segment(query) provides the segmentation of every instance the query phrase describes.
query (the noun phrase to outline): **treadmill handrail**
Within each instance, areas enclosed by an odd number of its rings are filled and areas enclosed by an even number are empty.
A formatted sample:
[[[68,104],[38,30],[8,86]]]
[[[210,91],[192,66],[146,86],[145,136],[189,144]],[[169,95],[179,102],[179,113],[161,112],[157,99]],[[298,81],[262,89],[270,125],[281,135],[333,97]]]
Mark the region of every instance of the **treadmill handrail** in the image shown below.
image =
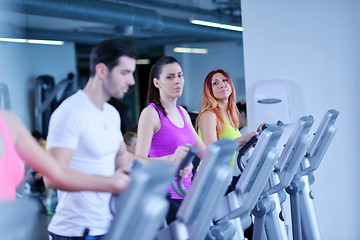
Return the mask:
[[[294,176],[298,178],[308,174],[316,170],[319,166],[336,132],[336,127],[334,124],[339,114],[339,112],[333,109],[329,109],[325,114],[312,140],[305,156],[309,161],[310,165],[303,169],[298,173]]]

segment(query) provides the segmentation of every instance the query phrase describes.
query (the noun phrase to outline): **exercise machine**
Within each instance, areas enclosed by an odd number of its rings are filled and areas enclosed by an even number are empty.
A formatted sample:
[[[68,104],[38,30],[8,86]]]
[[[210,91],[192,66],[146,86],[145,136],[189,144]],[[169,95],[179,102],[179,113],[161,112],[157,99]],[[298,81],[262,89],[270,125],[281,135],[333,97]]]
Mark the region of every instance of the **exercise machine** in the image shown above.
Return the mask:
[[[192,147],[190,147],[188,153],[183,160],[179,165],[176,171],[175,177],[173,179],[171,183],[171,185],[174,191],[180,196],[184,198],[187,192],[182,182],[181,181],[180,171],[192,163],[195,158],[198,151],[196,148]]]
[[[237,165],[240,173],[234,176],[233,176],[232,180],[224,197],[220,203],[218,207],[216,212],[215,219],[217,219],[240,207],[240,203],[238,193],[235,189],[242,172],[243,172],[246,165],[246,160],[248,159],[248,155],[245,155],[249,150],[253,148],[258,140],[258,136],[253,136],[246,144],[241,147],[237,155]],[[236,231],[235,234],[234,239],[242,239],[243,237],[242,225],[251,225],[251,218],[244,218],[243,216],[242,221],[243,221],[241,224],[240,218],[236,218],[229,220],[237,229],[241,229],[240,231]],[[269,126],[269,124],[264,124],[256,131],[260,134],[265,128]],[[282,126],[282,122],[278,120],[277,126]]]
[[[50,117],[52,113],[56,108],[64,99],[72,94],[76,91],[76,87],[74,75],[73,73],[69,73],[66,78],[62,80],[57,84],[55,84],[54,77],[47,75],[42,75],[36,78],[35,86],[34,91],[34,102],[35,106],[34,113],[35,120],[34,121],[35,125],[34,129],[42,133],[46,136],[48,131],[48,126]],[[56,96],[60,95],[61,91],[63,91],[60,98],[58,100]]]
[[[207,239],[244,239],[244,230],[251,225],[251,220],[250,213],[255,206],[266,184],[278,158],[279,154],[276,148],[276,146],[282,134],[283,130],[280,126],[269,125],[265,130],[263,130],[257,141],[255,148],[238,181],[235,188],[238,198],[233,198],[234,202],[230,209],[237,205],[238,207],[214,222],[216,223],[211,228]],[[235,218],[237,221],[234,223]]]
[[[239,144],[236,141],[228,139],[221,139],[207,146],[205,155],[201,161],[201,164],[198,171],[193,180],[191,188],[186,194],[178,211],[177,215],[177,219],[168,226],[159,231],[156,239],[163,240],[205,239],[211,225],[214,214],[218,203],[225,193],[232,174],[232,169],[228,166]]]
[[[3,109],[10,110],[11,108],[9,92],[7,85],[5,83],[1,83],[0,81],[0,108]]]
[[[162,161],[157,161],[143,167],[134,169],[130,175],[131,177],[131,181],[129,186],[117,201],[113,202],[116,206],[116,211],[114,211],[114,218],[112,222],[108,233],[105,239],[110,240],[124,239],[129,240],[136,240],[140,239],[145,240],[151,240],[155,239],[156,234],[163,222],[169,206],[169,204],[165,197],[169,185],[175,174],[176,166],[168,162]]]
[[[301,163],[299,172],[296,174],[289,187],[286,188],[287,193],[290,194],[291,211],[293,232],[293,240],[300,240],[304,239],[309,240],[316,240],[321,239],[321,236],[318,224],[313,201],[314,195],[310,185],[315,181],[313,173],[319,166],[321,161],[331,142],[336,132],[336,127],[334,124],[339,114],[339,112],[333,109],[329,109],[325,114],[311,142]]]
[[[278,160],[273,171],[270,176],[268,182],[255,207],[251,212],[255,216],[253,238],[256,239],[262,239],[266,238],[271,240],[288,239],[288,233],[285,224],[285,218],[282,205],[286,199],[286,194],[284,189],[289,186],[300,165],[301,162],[310,143],[311,138],[308,134],[313,124],[314,120],[312,116],[304,116],[298,120]]]

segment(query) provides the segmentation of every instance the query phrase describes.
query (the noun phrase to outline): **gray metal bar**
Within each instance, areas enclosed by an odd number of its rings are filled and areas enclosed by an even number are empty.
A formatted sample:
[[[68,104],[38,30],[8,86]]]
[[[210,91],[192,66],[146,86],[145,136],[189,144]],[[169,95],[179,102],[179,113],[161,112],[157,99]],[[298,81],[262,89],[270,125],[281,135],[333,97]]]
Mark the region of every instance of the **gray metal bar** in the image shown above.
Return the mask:
[[[293,231],[294,239],[302,239],[302,238],[310,240],[320,240],[321,236],[319,226],[318,224],[313,201],[313,193],[311,189],[311,184],[315,181],[312,172],[317,169],[336,132],[336,128],[334,124],[339,114],[339,112],[333,109],[331,109],[326,112],[305,155],[301,163],[300,172],[296,174],[291,184],[287,189],[287,191],[291,196],[291,207],[293,222]]]
[[[157,236],[159,240],[204,239],[208,232],[218,203],[226,192],[227,186],[230,181],[232,169],[228,166],[238,145],[236,141],[228,139],[222,139],[209,145],[203,158],[199,169],[193,180],[192,186],[182,202],[177,214],[177,220],[173,222],[166,228],[161,230]],[[185,228],[188,232],[184,231]]]
[[[239,218],[241,219],[242,229],[236,229],[237,231],[241,231],[249,226],[244,226],[242,219],[248,217],[258,201],[259,197],[265,186],[277,160],[279,155],[276,147],[283,130],[277,126],[269,126],[261,134],[253,152],[236,186],[236,190],[239,194],[241,201],[241,207],[231,211],[230,213],[216,221],[216,225],[220,225],[232,219]]]
[[[303,190],[299,192],[299,200],[300,204],[301,226],[302,235],[303,239],[308,240],[321,240],[321,235],[319,225],[317,219],[315,208],[313,200],[313,194],[311,188],[310,182],[308,176],[304,176],[301,178],[304,183],[304,187]]]
[[[167,212],[169,203],[165,198],[166,191],[176,171],[176,166],[164,161],[158,161],[136,170],[131,173],[131,182],[126,191],[122,194],[122,198],[118,204],[116,213],[111,225],[109,232],[106,237],[106,240],[122,239],[131,240],[136,240],[140,239],[147,240],[153,240],[164,219]]]
[[[339,114],[339,112],[333,109],[329,109],[325,114],[321,122],[309,147],[307,151],[306,157],[309,161],[310,165],[305,168],[302,168],[302,171],[295,176],[300,177],[312,172],[318,168],[324,155],[328,148],[330,143],[336,132],[336,127],[334,124]]]
[[[0,81],[0,108],[9,110],[11,109],[11,105],[9,91],[7,85],[5,83],[1,83]]]
[[[233,212],[227,216],[228,219],[232,219],[240,216],[245,213],[249,213],[254,207],[260,195],[264,188],[273,169],[279,154],[276,148],[276,146],[283,131],[283,129],[279,127],[275,126],[270,126],[264,130],[260,136],[253,153],[248,162],[237,184],[236,188],[239,192],[243,203],[241,207]]]

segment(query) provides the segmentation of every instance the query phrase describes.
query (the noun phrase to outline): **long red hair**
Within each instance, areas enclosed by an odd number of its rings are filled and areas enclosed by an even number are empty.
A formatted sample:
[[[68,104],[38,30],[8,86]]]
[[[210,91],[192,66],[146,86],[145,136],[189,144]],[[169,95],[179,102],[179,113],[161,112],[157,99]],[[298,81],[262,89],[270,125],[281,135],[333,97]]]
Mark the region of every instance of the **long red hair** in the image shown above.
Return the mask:
[[[215,113],[217,119],[216,124],[216,128],[217,132],[222,132],[225,127],[225,123],[222,112],[214,95],[212,91],[212,80],[213,76],[217,73],[222,73],[227,80],[231,88],[232,92],[229,97],[228,102],[228,108],[227,106],[229,117],[236,128],[239,124],[239,120],[238,118],[239,114],[238,110],[236,106],[236,95],[234,85],[232,80],[228,74],[222,69],[218,69],[210,72],[206,77],[203,84],[202,97],[202,104],[199,115],[196,120],[196,124],[198,127],[198,122],[202,114],[207,110],[211,111]]]

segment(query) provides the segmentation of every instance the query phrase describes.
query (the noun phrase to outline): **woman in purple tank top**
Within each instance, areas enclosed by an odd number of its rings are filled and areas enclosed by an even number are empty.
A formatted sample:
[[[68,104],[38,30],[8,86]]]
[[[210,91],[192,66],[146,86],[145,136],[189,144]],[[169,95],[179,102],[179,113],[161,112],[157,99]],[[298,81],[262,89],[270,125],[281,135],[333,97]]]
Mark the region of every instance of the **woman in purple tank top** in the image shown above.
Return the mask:
[[[143,157],[158,158],[171,161],[173,154],[177,151],[179,151],[187,145],[195,146],[198,150],[198,156],[201,160],[206,148],[194,129],[189,115],[185,109],[177,105],[177,100],[182,94],[184,83],[184,79],[182,69],[179,62],[174,57],[165,56],[161,58],[152,66],[149,80],[148,99],[150,103],[141,113],[138,124],[138,137],[136,149],[136,154]],[[167,222],[169,223],[175,220],[177,211],[182,201],[182,197],[175,193],[173,189],[169,186],[170,200],[170,208],[167,217]],[[182,182],[187,190],[190,188],[192,175],[191,168],[182,169]]]

